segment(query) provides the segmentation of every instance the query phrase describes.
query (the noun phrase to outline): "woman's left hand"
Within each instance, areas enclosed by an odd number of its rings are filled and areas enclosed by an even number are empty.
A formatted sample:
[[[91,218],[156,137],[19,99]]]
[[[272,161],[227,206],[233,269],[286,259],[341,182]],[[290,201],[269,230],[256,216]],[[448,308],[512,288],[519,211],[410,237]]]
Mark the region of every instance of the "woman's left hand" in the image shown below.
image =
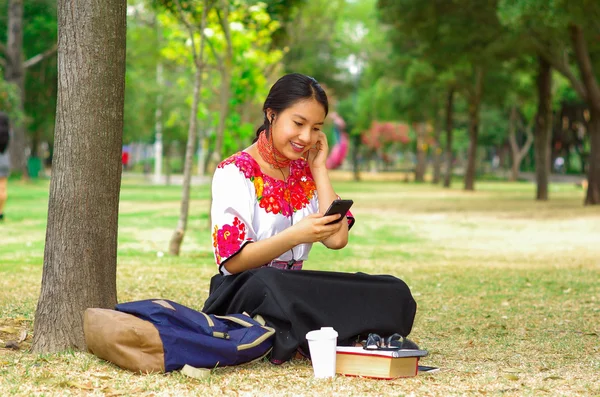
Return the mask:
[[[329,150],[326,134],[320,130],[315,146],[310,149],[308,153],[308,161],[310,168],[312,172],[319,169],[326,169],[326,162]]]

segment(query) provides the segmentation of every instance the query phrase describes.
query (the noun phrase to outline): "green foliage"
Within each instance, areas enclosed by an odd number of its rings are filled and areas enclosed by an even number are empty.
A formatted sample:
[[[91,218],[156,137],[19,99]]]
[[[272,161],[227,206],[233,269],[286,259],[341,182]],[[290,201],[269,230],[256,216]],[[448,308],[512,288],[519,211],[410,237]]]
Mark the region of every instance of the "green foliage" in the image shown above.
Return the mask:
[[[568,25],[574,24],[582,27],[592,59],[597,79],[600,68],[600,40],[598,40],[598,18],[600,18],[600,2],[589,0],[575,2],[564,0],[547,1],[541,0],[498,0],[498,13],[501,23],[511,29],[514,34],[520,35],[522,41],[530,43],[530,47],[548,59],[555,59],[560,63],[573,54],[570,38],[568,32]],[[571,65],[567,65],[567,68],[575,68]]]
[[[8,84],[0,75],[0,111],[3,111],[7,113],[11,119],[11,123],[17,123],[21,122],[23,118],[23,114],[19,111],[19,98],[17,88],[14,84]]]
[[[132,27],[127,30],[129,35],[126,106],[126,138],[153,142],[155,109],[160,95],[162,106],[163,136],[166,151],[171,142],[178,142],[182,146],[186,140],[189,122],[189,111],[192,101],[194,70],[190,33],[182,20],[182,16],[173,1],[155,1],[150,3],[152,8],[141,7]],[[223,151],[228,152],[237,150],[250,142],[257,112],[248,109],[259,109],[268,89],[265,71],[280,61],[283,52],[271,48],[271,35],[281,27],[267,12],[267,6],[262,3],[254,4],[238,1],[229,3],[229,17],[233,59],[231,65],[221,65],[221,59],[226,50],[227,43],[217,13],[219,8],[212,8],[208,15],[206,34],[211,45],[206,44],[204,52],[205,65],[198,117],[201,136],[208,135],[212,145],[215,137],[210,135],[217,129],[219,112],[227,112]],[[194,41],[198,50],[202,39],[199,32],[202,2],[182,2],[183,15],[194,29]],[[231,80],[231,96],[227,109],[221,109],[218,88],[221,83],[220,67],[230,68]],[[159,61],[163,66],[163,85],[158,84],[156,67]],[[210,49],[215,48],[216,56]]]
[[[157,64],[159,60],[159,52],[160,46],[158,26],[152,14],[140,11],[128,17],[126,67],[124,127],[123,137],[124,143],[136,141],[152,142],[154,130],[156,103],[160,90],[157,81]]]

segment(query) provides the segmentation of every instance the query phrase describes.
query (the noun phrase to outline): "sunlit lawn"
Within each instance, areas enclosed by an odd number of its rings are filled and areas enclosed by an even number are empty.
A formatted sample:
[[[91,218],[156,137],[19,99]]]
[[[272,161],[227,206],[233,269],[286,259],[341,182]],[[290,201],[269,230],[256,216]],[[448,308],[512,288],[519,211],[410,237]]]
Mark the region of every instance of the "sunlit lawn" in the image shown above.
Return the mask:
[[[296,360],[277,367],[265,361],[240,367],[215,369],[208,380],[198,381],[176,373],[165,375],[135,375],[82,352],[40,356],[26,352],[30,345],[34,312],[41,279],[47,205],[47,181],[26,184],[11,180],[5,223],[0,225],[0,347],[26,329],[28,336],[20,351],[0,349],[0,389],[3,394],[30,395],[319,395],[600,395],[600,208],[582,206],[584,191],[573,185],[551,185],[551,201],[539,204],[533,201],[533,184],[477,183],[477,193],[464,193],[458,184],[452,189],[398,182],[335,182],[339,195],[355,200],[353,211],[357,219],[348,248],[338,252],[316,247],[305,267],[311,269],[392,274],[408,282],[419,306],[411,337],[431,353],[421,363],[441,367],[441,372],[391,382],[345,377],[318,381],[313,378],[309,361]],[[181,257],[162,256],[178,217],[180,188],[148,186],[139,181],[125,180],[122,189],[119,233],[118,300],[123,301],[162,297],[199,309],[207,296],[210,277],[215,273],[208,224],[208,185],[193,188],[191,215]]]

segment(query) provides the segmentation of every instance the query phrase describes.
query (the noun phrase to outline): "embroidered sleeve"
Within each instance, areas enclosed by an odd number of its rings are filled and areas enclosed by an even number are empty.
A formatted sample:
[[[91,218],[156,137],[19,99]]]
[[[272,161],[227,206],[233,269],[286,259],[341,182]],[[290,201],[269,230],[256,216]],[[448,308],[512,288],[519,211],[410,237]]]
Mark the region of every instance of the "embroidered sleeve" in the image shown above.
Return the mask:
[[[350,210],[346,213],[346,217],[348,221],[348,229],[350,230],[354,224],[355,223],[355,219],[351,211]]]
[[[216,263],[222,273],[227,270],[222,267],[228,260],[239,252],[246,244],[256,241],[256,235],[252,225],[254,214],[253,210],[255,199],[251,181],[239,170],[235,164],[227,164],[218,167],[214,174],[212,184],[212,205],[211,209],[212,231],[212,243]]]

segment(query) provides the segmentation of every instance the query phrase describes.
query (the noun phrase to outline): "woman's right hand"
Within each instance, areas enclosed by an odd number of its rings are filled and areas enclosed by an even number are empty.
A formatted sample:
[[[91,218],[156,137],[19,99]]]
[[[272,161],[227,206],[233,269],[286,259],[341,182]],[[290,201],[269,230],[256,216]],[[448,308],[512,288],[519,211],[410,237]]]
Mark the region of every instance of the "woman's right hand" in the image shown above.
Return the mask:
[[[298,244],[319,242],[326,239],[340,230],[342,226],[342,222],[338,222],[330,225],[326,224],[332,222],[342,217],[338,214],[324,216],[318,212],[307,216],[289,229],[294,232],[294,236],[298,243]]]

